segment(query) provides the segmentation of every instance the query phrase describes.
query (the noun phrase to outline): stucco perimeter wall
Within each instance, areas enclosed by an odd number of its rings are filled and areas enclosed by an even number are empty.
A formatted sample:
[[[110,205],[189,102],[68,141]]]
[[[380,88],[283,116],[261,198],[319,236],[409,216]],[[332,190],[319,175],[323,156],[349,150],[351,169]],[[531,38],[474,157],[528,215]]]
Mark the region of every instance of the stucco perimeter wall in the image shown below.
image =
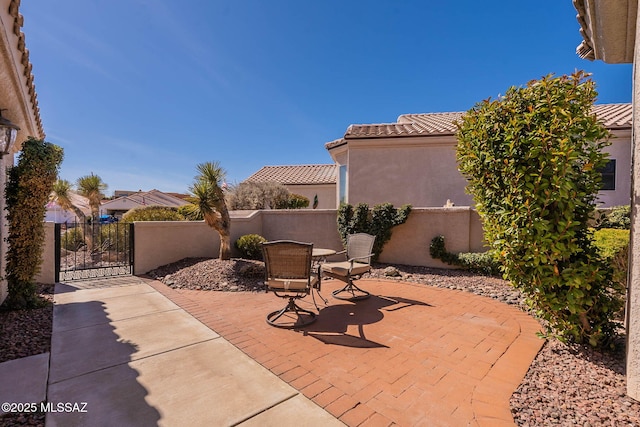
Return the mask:
[[[41,283],[51,284],[55,283],[55,222],[45,222],[44,227],[45,238],[44,239],[42,257],[42,262],[39,274],[36,276],[35,281]]]
[[[385,247],[380,262],[446,268],[452,267],[431,258],[429,254],[429,245],[434,236],[444,235],[448,251],[454,252],[484,252],[482,228],[477,213],[468,207],[447,208],[414,208],[407,222],[393,229],[392,237]],[[317,210],[273,210],[232,213],[231,234],[232,256],[239,256],[234,242],[241,236],[247,234],[258,234],[269,240],[293,240],[313,243],[314,247],[329,248],[340,250],[342,246],[337,229],[335,209]],[[219,238],[216,232],[201,222],[135,222],[135,274],[143,274],[159,266],[174,262],[187,257],[217,257],[219,252]]]
[[[406,223],[394,228],[391,240],[386,244],[380,262],[443,268],[453,268],[429,256],[429,246],[432,239],[439,235],[444,235],[447,248],[450,252],[481,252],[485,250],[481,223],[478,214],[469,207],[447,208],[414,208]],[[219,255],[220,242],[218,234],[203,222],[183,221],[136,222],[134,226],[135,241],[134,254],[134,274],[144,274],[160,266],[189,257],[215,257]],[[336,219],[337,211],[333,209],[317,209],[313,210],[289,210],[237,211],[231,212],[231,233],[232,257],[240,256],[234,244],[238,238],[247,234],[258,234],[269,240],[293,240],[313,243],[314,247],[340,250],[342,246],[337,229]],[[48,221],[45,225],[45,240],[41,271],[36,280],[42,283],[54,283],[55,275],[54,224]]]
[[[218,255],[219,247],[219,238],[217,233],[203,222],[181,221],[150,221],[148,222],[134,222],[134,229],[135,242],[134,251],[134,274],[144,274],[159,266],[171,263],[187,257],[214,257]]]
[[[263,225],[262,236],[269,240],[291,240],[314,243],[314,247],[321,248],[329,248],[341,250],[342,246],[337,229],[337,214],[336,210],[330,209],[317,209],[315,210],[269,210],[261,212]]]
[[[444,236],[447,250],[454,253],[463,252],[482,252],[488,249],[484,247],[482,227],[478,213],[468,207],[454,207],[450,208],[414,208],[405,224],[399,225],[392,230],[392,238],[385,246],[379,260],[384,263],[402,264],[440,268],[452,268],[452,267],[432,258],[429,253],[429,247],[432,239],[439,235]]]

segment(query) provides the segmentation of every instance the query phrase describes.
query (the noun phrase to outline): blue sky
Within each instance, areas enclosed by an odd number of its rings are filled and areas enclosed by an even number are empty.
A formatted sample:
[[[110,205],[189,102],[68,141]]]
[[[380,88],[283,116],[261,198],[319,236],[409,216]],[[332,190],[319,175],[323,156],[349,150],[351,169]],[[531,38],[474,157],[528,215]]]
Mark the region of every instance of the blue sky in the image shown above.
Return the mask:
[[[81,176],[96,172],[109,185],[108,196],[116,189],[185,192],[193,181],[198,162],[217,161],[228,171],[228,183],[240,182],[265,165],[333,163],[323,144],[341,137],[350,124],[394,122],[400,114],[468,110],[477,102],[550,73],[562,76],[580,68],[592,73],[600,95],[597,103],[631,102],[631,66],[581,60],[574,52],[581,39],[571,0],[513,1],[335,0],[308,1],[300,0],[123,0],[97,1],[22,1],[21,12],[47,141],[60,145],[66,150],[60,176],[73,182]]]

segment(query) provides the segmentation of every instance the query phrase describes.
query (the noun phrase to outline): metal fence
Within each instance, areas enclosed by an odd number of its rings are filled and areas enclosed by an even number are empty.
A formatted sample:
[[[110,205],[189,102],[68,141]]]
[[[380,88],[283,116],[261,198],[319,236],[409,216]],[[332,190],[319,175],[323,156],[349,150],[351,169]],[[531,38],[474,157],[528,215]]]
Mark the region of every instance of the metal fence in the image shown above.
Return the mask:
[[[55,224],[56,245],[55,250],[55,282],[99,278],[103,278],[133,274],[133,243],[134,235],[132,223],[111,223],[107,224],[95,223],[75,223]]]

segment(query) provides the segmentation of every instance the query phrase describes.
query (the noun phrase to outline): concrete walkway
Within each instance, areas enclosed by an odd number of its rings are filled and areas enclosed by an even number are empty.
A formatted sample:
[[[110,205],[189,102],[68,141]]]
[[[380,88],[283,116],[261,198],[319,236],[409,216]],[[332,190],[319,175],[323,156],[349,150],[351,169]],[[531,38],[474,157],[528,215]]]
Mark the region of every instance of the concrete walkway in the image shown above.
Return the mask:
[[[55,405],[62,403],[75,412],[48,412],[46,422],[47,427],[62,426],[279,426],[327,426],[343,424],[302,394],[252,359],[149,285],[147,280],[135,277],[56,285],[55,306],[47,400]]]

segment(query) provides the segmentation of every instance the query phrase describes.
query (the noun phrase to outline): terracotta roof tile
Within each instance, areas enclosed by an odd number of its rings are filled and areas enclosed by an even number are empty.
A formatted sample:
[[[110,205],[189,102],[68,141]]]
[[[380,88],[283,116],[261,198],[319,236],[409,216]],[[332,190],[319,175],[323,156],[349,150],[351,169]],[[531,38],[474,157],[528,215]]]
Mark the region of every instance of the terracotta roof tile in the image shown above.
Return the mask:
[[[632,104],[600,104],[594,106],[594,111],[599,120],[609,129],[631,128],[632,124]]]
[[[14,18],[13,27],[13,32],[18,38],[18,50],[22,53],[21,62],[24,68],[24,75],[27,81],[27,89],[29,94],[36,123],[39,134],[37,137],[44,139],[45,135],[40,115],[40,110],[38,105],[37,94],[35,89],[34,78],[32,71],[32,65],[29,59],[29,52],[25,44],[25,36],[21,29],[24,23],[24,18],[19,12],[20,0],[11,0],[9,7],[9,14]]]
[[[337,182],[336,173],[336,166],[332,164],[330,165],[305,165],[283,166],[265,166],[245,180],[255,182],[269,182],[271,181],[278,182],[284,185],[307,184],[334,184]]]
[[[344,144],[350,139],[419,136],[454,135],[457,129],[455,125],[456,121],[461,118],[464,112],[447,112],[442,113],[408,114],[399,116],[396,123],[374,124],[358,124],[350,125],[343,138],[326,143],[324,148],[331,149]],[[594,112],[607,128],[616,129],[631,128],[632,110],[631,104],[601,104],[594,106]]]

